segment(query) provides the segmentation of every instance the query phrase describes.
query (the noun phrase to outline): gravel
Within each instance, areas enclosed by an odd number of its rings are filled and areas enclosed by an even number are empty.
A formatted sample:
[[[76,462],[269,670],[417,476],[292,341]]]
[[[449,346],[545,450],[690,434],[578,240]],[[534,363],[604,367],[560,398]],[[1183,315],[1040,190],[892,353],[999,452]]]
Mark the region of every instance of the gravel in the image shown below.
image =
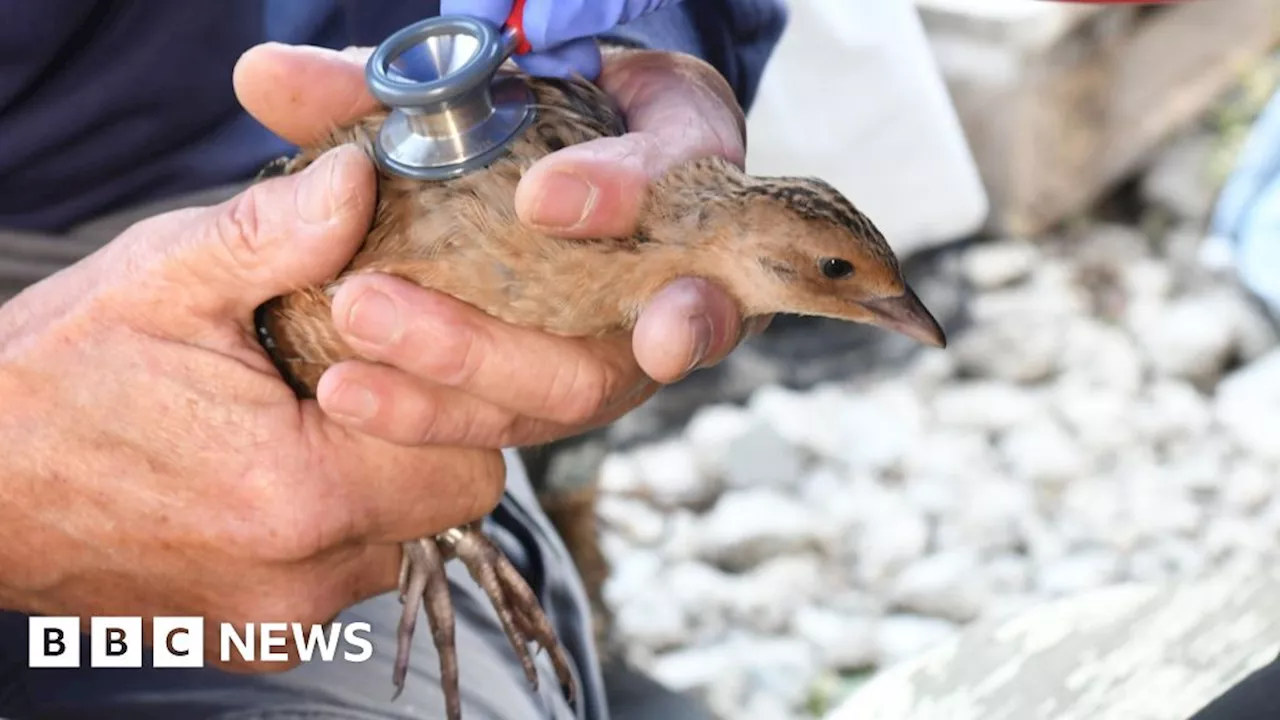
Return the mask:
[[[1146,197],[1178,221],[1149,238],[1133,224],[1095,221],[1067,237],[992,240],[957,249],[954,274],[972,293],[964,307],[970,321],[946,351],[923,351],[877,375],[851,373],[798,390],[765,383],[742,402],[708,404],[663,439],[615,450],[603,470],[601,512],[605,551],[614,569],[605,596],[617,613],[615,630],[631,659],[671,686],[699,693],[723,717],[807,717],[810,693],[833,675],[875,670],[948,640],[971,621],[1015,613],[1034,603],[1125,581],[1183,580],[1198,577],[1232,559],[1274,559],[1280,534],[1280,441],[1280,356],[1274,326],[1229,276],[1198,264],[1196,223],[1208,206],[1199,178],[1185,177],[1203,162],[1204,143],[1189,141],[1175,146],[1141,186]]]

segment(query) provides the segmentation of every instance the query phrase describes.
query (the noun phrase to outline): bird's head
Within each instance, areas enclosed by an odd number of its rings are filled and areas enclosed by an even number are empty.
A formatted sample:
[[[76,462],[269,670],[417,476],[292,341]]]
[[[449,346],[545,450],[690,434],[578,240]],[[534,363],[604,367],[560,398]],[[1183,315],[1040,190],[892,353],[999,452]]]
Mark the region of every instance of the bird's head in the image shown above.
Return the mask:
[[[828,317],[879,326],[902,333],[925,344],[944,348],[946,341],[942,328],[904,280],[895,255],[876,226],[833,187],[819,180],[795,178],[760,179],[739,191],[739,233],[750,242],[735,248],[752,278],[751,289],[743,289],[753,297],[751,304],[768,311]]]

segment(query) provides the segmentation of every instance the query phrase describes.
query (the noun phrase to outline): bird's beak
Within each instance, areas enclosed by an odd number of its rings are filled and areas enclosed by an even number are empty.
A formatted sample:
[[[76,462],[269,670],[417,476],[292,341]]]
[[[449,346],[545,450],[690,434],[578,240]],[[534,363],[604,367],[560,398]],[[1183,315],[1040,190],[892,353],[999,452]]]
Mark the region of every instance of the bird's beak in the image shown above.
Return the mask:
[[[875,316],[874,324],[906,335],[921,342],[935,347],[944,348],[946,344],[946,337],[941,327],[910,287],[907,287],[902,295],[858,303]]]

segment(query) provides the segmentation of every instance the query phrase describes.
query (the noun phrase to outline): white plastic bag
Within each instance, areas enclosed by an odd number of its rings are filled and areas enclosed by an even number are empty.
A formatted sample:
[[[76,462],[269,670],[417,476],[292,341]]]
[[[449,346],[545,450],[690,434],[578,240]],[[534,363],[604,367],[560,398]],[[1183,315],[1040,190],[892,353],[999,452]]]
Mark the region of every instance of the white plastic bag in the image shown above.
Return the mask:
[[[749,121],[748,170],[754,174],[818,176],[833,184],[874,221],[900,256],[960,237],[980,229],[988,213],[988,201],[978,172],[913,2],[906,0],[790,0],[788,28],[766,70]]]

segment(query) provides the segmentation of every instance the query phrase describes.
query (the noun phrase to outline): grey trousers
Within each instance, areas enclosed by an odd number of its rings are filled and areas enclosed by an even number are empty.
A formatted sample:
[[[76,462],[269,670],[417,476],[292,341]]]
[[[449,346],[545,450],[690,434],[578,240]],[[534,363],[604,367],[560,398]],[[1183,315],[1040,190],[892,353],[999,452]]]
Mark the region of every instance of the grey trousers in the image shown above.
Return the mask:
[[[228,674],[215,669],[151,668],[150,653],[144,653],[142,669],[89,669],[88,641],[82,641],[81,669],[28,668],[27,616],[0,612],[0,717],[9,719],[146,720],[157,718],[240,720],[292,719],[329,720],[427,719],[445,716],[439,681],[438,657],[424,621],[415,637],[411,665],[404,693],[393,703],[391,677],[400,604],[393,593],[358,604],[338,616],[342,623],[365,621],[372,626],[373,657],[363,663],[312,661],[290,671],[267,675]],[[564,700],[545,652],[536,655],[541,690],[532,691],[485,595],[458,562],[448,568],[455,609],[463,714],[467,720],[523,720],[527,718],[606,720],[608,716],[599,661],[593,644],[587,595],[568,552],[538,504],[517,452],[507,451],[507,491],[499,507],[486,520],[486,529],[531,584],[570,658],[580,692],[574,708]],[[138,219],[172,208],[218,202],[239,188],[222,188],[103,218],[63,236],[0,232],[0,299],[92,252]]]

